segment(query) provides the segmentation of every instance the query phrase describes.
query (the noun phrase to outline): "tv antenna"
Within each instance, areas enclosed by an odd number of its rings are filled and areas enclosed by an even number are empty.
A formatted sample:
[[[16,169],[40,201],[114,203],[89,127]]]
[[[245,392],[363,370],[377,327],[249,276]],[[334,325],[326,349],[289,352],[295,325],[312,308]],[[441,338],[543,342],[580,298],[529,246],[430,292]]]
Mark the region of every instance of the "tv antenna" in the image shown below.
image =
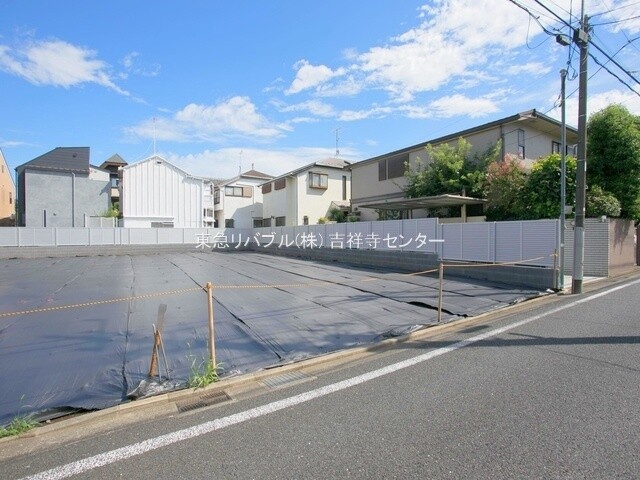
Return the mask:
[[[340,128],[337,128],[334,130],[335,134],[335,146],[336,144],[335,156],[336,158],[339,157],[340,153],[339,148],[339,134]]]

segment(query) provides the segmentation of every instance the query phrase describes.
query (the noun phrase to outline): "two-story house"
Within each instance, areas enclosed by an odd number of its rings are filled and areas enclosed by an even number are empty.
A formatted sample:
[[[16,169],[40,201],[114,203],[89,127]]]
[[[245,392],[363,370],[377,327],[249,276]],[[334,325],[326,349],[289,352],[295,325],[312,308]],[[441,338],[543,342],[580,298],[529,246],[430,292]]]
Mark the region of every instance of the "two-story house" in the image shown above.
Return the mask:
[[[15,200],[15,187],[11,173],[2,151],[0,149],[0,226],[7,225],[13,225],[15,221],[15,213],[16,209]]]
[[[430,160],[426,156],[425,146],[429,144],[433,146],[457,143],[460,138],[467,140],[472,146],[471,154],[483,152],[500,141],[502,146],[501,159],[509,155],[521,159],[525,165],[530,167],[535,160],[560,151],[561,123],[554,119],[538,112],[534,109],[455,133],[352,164],[350,167],[352,183],[351,202],[352,210],[359,212],[361,220],[379,220],[378,211],[396,211],[405,218],[419,218],[427,215],[425,208],[443,206],[462,205],[466,202],[473,203],[478,201],[461,196],[463,192],[450,192],[459,195],[445,196],[439,198],[416,200],[407,199],[404,192],[407,182],[405,175],[406,165],[415,166],[417,158],[425,164]],[[574,155],[574,146],[577,142],[577,130],[572,127],[566,127],[567,153]]]
[[[17,205],[17,225],[31,227],[83,227],[87,216],[101,215],[108,210],[110,203],[110,186],[109,171],[90,165],[90,147],[58,147],[16,168],[18,194]]]
[[[127,163],[119,154],[114,154],[99,166],[100,168],[109,171],[111,185],[110,192],[110,199],[112,207],[115,206],[119,206],[120,195],[119,192],[119,169],[127,165]]]
[[[203,178],[194,176],[173,165],[158,155],[154,155],[146,159],[120,168],[120,198],[122,217],[121,226],[134,228],[147,227],[170,227],[199,228],[204,226],[204,213],[205,183],[210,182]]]
[[[214,188],[214,204],[215,226],[222,228],[249,228],[262,225],[263,213],[263,200],[262,189],[258,186],[274,177],[252,169],[231,179],[217,183]]]
[[[319,219],[327,216],[334,205],[348,204],[351,192],[351,176],[349,171],[345,169],[351,163],[335,158],[329,158],[324,160],[312,163],[275,178],[268,182],[262,184],[263,206],[263,218],[262,227],[283,226],[312,225],[317,224]]]

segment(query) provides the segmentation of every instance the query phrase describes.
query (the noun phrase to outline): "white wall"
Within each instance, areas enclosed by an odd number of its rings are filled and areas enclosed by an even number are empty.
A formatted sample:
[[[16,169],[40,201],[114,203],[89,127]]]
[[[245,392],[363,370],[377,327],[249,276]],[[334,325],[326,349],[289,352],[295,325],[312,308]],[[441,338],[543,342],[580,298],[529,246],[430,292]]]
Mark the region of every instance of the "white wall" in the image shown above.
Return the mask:
[[[321,167],[315,167],[309,171],[300,174],[297,179],[298,189],[298,207],[294,225],[302,225],[304,216],[308,216],[310,225],[317,225],[319,217],[327,217],[332,201],[343,201],[343,176],[347,177],[346,201],[350,200],[350,174],[347,170],[343,170]],[[324,189],[312,188],[309,181],[309,172],[324,174],[328,174],[328,188]]]
[[[265,181],[262,179],[240,178],[239,180],[220,187],[220,203],[217,205],[216,216],[219,228],[225,227],[225,220],[230,219],[234,219],[234,228],[253,228],[253,219],[263,219],[263,197],[261,189],[257,186]],[[241,187],[246,186],[252,187],[252,197],[243,197],[229,196],[225,194],[225,186],[237,186]]]
[[[174,223],[174,227],[202,227],[203,215],[203,181],[189,176],[184,172],[158,157],[155,157],[123,168],[122,193],[122,202],[123,226],[142,226],[149,227],[152,221],[169,221]]]

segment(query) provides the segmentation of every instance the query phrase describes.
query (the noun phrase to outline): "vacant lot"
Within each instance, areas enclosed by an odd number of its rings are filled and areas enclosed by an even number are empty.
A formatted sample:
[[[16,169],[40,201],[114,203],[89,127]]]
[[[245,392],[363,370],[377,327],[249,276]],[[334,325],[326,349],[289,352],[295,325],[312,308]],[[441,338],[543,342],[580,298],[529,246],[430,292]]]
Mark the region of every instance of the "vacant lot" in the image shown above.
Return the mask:
[[[195,253],[1,260],[0,270],[0,425],[8,422],[14,415],[71,408],[100,409],[125,401],[129,392],[147,375],[153,343],[153,324],[160,324],[171,380],[183,383],[188,377],[193,363],[198,364],[207,356],[208,336],[206,282],[213,282],[217,361],[222,363],[223,376],[246,372],[375,341],[437,321],[438,280],[435,276],[409,275],[387,271],[355,268],[335,263],[324,264],[253,253]],[[467,283],[446,278],[442,321],[484,313],[539,293],[503,285]],[[163,321],[159,323],[158,312],[166,308]]]

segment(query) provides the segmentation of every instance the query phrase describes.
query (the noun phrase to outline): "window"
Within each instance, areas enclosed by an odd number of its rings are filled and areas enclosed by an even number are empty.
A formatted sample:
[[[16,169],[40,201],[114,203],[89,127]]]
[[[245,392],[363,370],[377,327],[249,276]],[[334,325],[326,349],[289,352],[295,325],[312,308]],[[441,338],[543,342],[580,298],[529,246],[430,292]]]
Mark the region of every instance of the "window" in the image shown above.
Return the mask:
[[[219,204],[220,202],[220,190],[218,189],[217,188],[214,192],[214,204]]]
[[[229,196],[242,197],[243,195],[243,187],[239,186],[226,186],[225,189],[225,196]]]
[[[279,227],[285,226],[286,222],[286,218],[285,216],[275,217],[275,225],[276,227],[281,226]]]
[[[272,188],[272,184],[270,183],[266,184],[265,183],[262,187],[262,194],[266,194],[271,192]]]
[[[234,228],[234,219],[226,219],[225,222],[225,228]]]
[[[9,192],[9,204],[13,204],[13,196],[12,192]]]
[[[401,154],[393,157],[380,160],[378,164],[379,181],[381,181],[404,176],[406,165],[409,161],[409,154]]]
[[[253,222],[253,228],[261,228],[263,225],[263,220],[261,219],[254,219]]]
[[[309,225],[309,217],[305,215],[303,218],[303,225]]]
[[[560,142],[552,141],[552,153],[557,153],[558,155],[561,151],[561,146]],[[571,145],[566,145],[565,153],[566,155],[575,156],[575,146]]]
[[[324,174],[309,172],[309,187],[313,188],[326,189],[328,188],[328,174]]]
[[[383,181],[387,179],[386,166],[386,159],[383,159],[378,162],[379,181]]]
[[[519,159],[525,159],[525,131],[522,129],[518,129],[518,155]]]
[[[271,218],[263,218],[262,221],[262,227],[271,227]]]
[[[117,188],[119,183],[119,179],[117,178],[111,178],[111,187],[113,188]]]
[[[280,190],[285,188],[286,184],[286,179],[284,178],[280,178],[282,179],[277,179],[274,183],[274,189],[276,190]]]
[[[344,175],[342,177],[342,201],[347,200],[347,177],[348,176]]]
[[[214,215],[213,209],[211,208],[205,208],[203,211],[204,218],[205,217],[213,217]]]

